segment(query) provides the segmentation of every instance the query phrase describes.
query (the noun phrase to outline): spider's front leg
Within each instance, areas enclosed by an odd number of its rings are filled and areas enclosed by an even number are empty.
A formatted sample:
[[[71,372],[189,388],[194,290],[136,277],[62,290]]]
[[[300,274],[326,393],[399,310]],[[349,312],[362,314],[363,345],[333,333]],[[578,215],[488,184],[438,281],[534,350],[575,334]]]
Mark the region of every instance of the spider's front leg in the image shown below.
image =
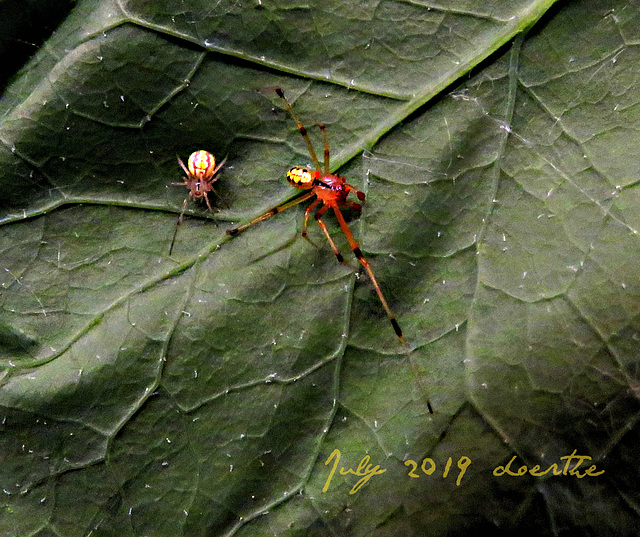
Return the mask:
[[[347,184],[345,184],[345,188],[347,189],[347,192],[352,192],[356,193],[357,198],[361,201],[364,201],[366,196],[364,192],[360,191],[351,185]]]
[[[187,167],[179,156],[177,159],[178,163],[188,177],[190,176],[190,173]],[[186,177],[185,180],[186,182]]]

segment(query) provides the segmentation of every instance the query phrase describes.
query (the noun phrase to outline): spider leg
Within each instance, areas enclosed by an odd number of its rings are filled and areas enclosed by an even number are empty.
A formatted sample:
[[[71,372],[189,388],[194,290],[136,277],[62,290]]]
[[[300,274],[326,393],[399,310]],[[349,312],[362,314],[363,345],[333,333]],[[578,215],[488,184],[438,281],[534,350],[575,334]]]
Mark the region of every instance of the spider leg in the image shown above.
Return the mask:
[[[227,157],[225,157],[216,167],[213,171],[211,175],[212,180],[213,179],[217,173],[222,167],[225,163],[227,159]]]
[[[314,164],[316,170],[321,170],[320,164],[310,139],[306,128],[298,118],[290,104],[284,95],[284,93],[281,88],[276,88],[276,94],[283,99],[286,108],[296,123],[301,135],[307,144],[308,150]]]
[[[181,225],[186,208],[189,197],[188,197],[184,200],[180,216],[176,222],[175,228],[174,232],[169,251],[169,256],[171,256],[174,245],[178,230],[179,226]]]
[[[180,158],[181,157],[177,157],[178,164],[179,164],[187,176],[190,177],[190,174],[188,169]]]
[[[354,254],[360,263],[365,269],[372,283],[395,332],[403,345],[407,346],[401,329],[395,317],[391,311],[368,261],[363,255],[361,250],[341,212],[338,206],[334,204],[333,209],[340,226],[347,239],[348,243]]]
[[[355,192],[359,200],[364,201],[366,196],[365,197],[365,193],[358,190],[354,187],[352,185],[346,184],[345,185],[345,186],[348,192]]]
[[[218,201],[218,205],[222,207],[223,208],[229,208],[229,206],[225,199],[223,199],[213,187],[209,183],[209,190],[217,197]],[[208,193],[206,197],[208,202]],[[209,205],[209,209],[211,212],[211,208]]]
[[[213,212],[213,210],[208,197],[208,192],[205,192],[204,196],[203,196],[207,205],[209,211],[212,212]],[[215,192],[212,187],[211,190],[215,195]]]
[[[307,230],[308,226],[308,222],[312,211],[321,201],[319,198],[315,200],[306,208],[304,216],[301,234],[303,238],[310,242],[312,244],[317,247],[317,246],[308,236]]]
[[[339,205],[347,207],[359,212],[362,210],[362,205],[358,203],[352,202],[344,202]]]
[[[341,228],[344,233],[353,252],[367,272],[374,286],[380,300],[386,312],[395,332],[403,346],[408,347],[398,323],[390,309],[383,295],[380,287],[367,260],[363,255],[356,240],[353,236],[338,206],[334,204],[333,209]],[[420,379],[420,375],[416,365],[409,354],[407,357],[412,367],[416,380],[421,387],[423,385]],[[425,401],[430,414],[434,413],[430,400],[427,398]]]
[[[324,154],[324,174],[329,176],[330,170],[330,149],[328,143],[326,131],[326,127],[324,124],[318,123],[319,128],[321,129],[323,138]]]
[[[334,241],[330,235],[326,225],[322,219],[323,214],[332,206],[328,205],[325,205],[318,210],[314,216],[314,217],[320,228],[321,228],[327,239],[335,256],[340,263],[350,266],[351,265],[347,262],[339,251]]]
[[[310,191],[299,197],[289,201],[285,202],[274,207],[261,215],[258,216],[247,223],[232,229],[227,230],[226,233],[231,236],[235,236],[246,230],[246,229],[283,211],[301,203],[309,199],[315,195],[314,191]]]

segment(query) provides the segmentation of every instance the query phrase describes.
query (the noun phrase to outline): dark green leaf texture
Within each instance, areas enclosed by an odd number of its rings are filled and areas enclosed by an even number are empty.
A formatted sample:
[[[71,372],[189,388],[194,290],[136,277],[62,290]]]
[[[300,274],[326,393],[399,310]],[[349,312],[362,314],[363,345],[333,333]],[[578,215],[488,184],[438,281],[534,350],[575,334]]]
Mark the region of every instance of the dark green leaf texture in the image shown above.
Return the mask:
[[[261,0],[208,2],[204,0],[85,0],[77,7],[13,79],[0,103],[0,490],[1,536],[462,535],[485,529],[501,535],[635,535],[640,509],[638,486],[640,315],[640,193],[639,186],[640,5],[637,1],[469,0]],[[231,239],[224,231],[295,194],[282,176],[289,165],[310,163],[304,142],[272,89],[282,86],[322,153],[317,121],[327,124],[333,168],[368,195],[362,214],[347,216],[405,333],[409,349],[401,347],[364,272],[337,263],[317,226],[310,227],[313,245],[299,237],[303,208],[291,209]],[[177,162],[199,148],[229,159],[216,184],[215,213],[191,201],[171,258],[168,247],[186,191]],[[601,475],[494,476],[493,470],[517,457],[511,468],[560,466],[574,452],[591,458]],[[350,494],[359,477],[337,473],[325,488],[336,448],[343,468],[356,468],[364,456],[384,471]],[[326,219],[345,258],[353,258],[334,220]]]

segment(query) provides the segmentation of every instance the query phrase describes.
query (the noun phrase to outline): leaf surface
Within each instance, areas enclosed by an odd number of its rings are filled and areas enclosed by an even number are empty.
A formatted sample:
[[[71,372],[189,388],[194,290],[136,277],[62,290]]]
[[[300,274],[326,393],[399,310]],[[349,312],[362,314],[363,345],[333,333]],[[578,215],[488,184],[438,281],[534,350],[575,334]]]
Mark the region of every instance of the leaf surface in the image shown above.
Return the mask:
[[[0,104],[0,323],[1,533],[5,535],[424,535],[452,535],[480,529],[554,536],[578,529],[584,535],[627,535],[637,526],[637,415],[640,203],[637,179],[638,10],[634,3],[536,0],[479,2],[257,0],[253,2],[83,0],[10,83]],[[409,343],[401,347],[366,274],[358,265],[333,217],[325,221],[350,266],[339,265],[312,219],[309,242],[300,238],[303,206],[283,212],[232,238],[224,232],[295,195],[282,176],[288,166],[313,164],[297,128],[273,90],[282,87],[322,156],[321,122],[327,126],[333,169],[367,195],[362,214],[344,212]],[[214,213],[190,200],[171,257],[167,253],[186,191],[177,162],[200,148],[228,161],[215,181]],[[363,464],[385,471],[357,485],[361,477],[339,471]],[[498,475],[510,461],[513,474],[524,465],[542,475]]]

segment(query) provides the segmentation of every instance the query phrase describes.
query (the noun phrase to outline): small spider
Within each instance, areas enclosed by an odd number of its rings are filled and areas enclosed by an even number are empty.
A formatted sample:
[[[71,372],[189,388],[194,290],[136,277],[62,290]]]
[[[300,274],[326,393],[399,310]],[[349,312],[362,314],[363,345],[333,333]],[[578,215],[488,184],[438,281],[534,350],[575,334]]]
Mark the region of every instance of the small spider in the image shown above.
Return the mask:
[[[347,200],[348,193],[353,192],[361,202],[365,200],[365,194],[347,183],[345,178],[339,175],[330,173],[329,168],[330,153],[325,126],[321,124],[318,125],[322,133],[324,146],[324,157],[323,168],[320,164],[306,129],[294,112],[281,88],[277,88],[276,93],[283,99],[286,108],[295,121],[301,134],[305,141],[315,169],[311,170],[303,167],[293,167],[286,174],[287,180],[296,188],[310,190],[305,194],[276,206],[247,223],[227,231],[227,235],[236,236],[251,226],[298,204],[315,197],[316,199],[306,208],[302,228],[302,236],[308,240],[307,229],[311,213],[317,208],[314,214],[315,219],[328,241],[334,254],[339,262],[346,263],[343,258],[322,219],[323,214],[332,209],[352,251],[369,276],[377,294],[396,334],[402,344],[406,346],[402,331],[385,298],[368,261],[363,255],[361,250],[345,220],[339,207],[347,207],[360,211],[363,205]]]
[[[226,161],[226,158],[216,166],[215,157],[210,153],[204,150],[199,150],[191,154],[188,160],[188,168],[178,156],[178,163],[187,175],[183,178],[183,182],[175,182],[170,184],[180,186],[186,186],[189,190],[188,196],[184,200],[181,213],[176,223],[169,253],[171,255],[179,226],[181,225],[189,198],[200,199],[204,198],[208,207],[209,211],[214,212],[208,198],[208,192],[215,192],[212,185],[216,180],[216,175]]]

